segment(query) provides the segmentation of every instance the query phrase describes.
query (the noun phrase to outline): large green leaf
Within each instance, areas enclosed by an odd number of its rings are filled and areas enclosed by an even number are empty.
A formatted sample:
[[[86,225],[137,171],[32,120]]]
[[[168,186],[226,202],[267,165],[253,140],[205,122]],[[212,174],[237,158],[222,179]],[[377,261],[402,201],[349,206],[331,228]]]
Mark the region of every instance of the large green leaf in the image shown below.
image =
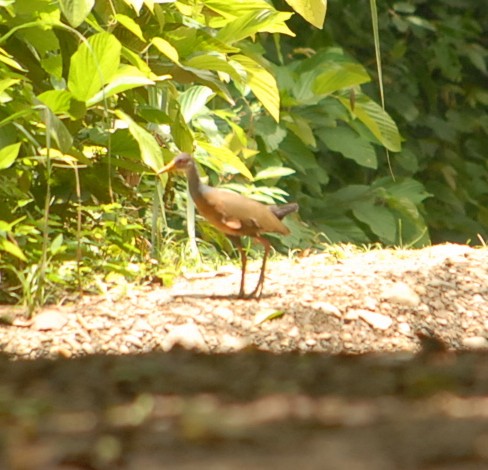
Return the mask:
[[[287,3],[299,14],[307,21],[316,27],[321,29],[324,23],[327,7],[327,0],[286,0],[286,4]]]
[[[68,112],[70,108],[72,97],[71,93],[67,90],[49,90],[37,96],[40,101],[50,108],[53,113],[58,114]]]
[[[377,168],[377,159],[374,147],[368,142],[351,129],[343,126],[334,128],[322,128],[315,131],[322,142],[326,144],[331,150],[339,152],[344,156],[355,161],[362,166],[375,169]]]
[[[121,110],[116,110],[115,112],[118,118],[125,122],[128,125],[129,131],[134,138],[138,143],[142,159],[145,164],[150,167],[153,171],[158,172],[164,166],[164,162],[160,147],[156,140],[150,133],[140,126],[129,116]]]
[[[332,62],[328,62],[327,70],[316,77],[313,84],[313,90],[316,95],[326,95],[341,89],[357,86],[363,83],[369,82],[370,78],[367,72],[362,65],[350,62],[348,63]]]
[[[355,217],[362,222],[368,225],[372,232],[379,237],[381,241],[389,243],[394,243],[396,240],[397,224],[394,216],[389,209],[383,206],[376,205],[369,201],[355,202],[352,207],[352,210]]]
[[[0,149],[0,170],[5,169],[11,166],[17,157],[20,149],[20,143],[15,143],[4,147]]]
[[[244,176],[250,180],[254,179],[253,178],[252,174],[240,158],[236,154],[226,147],[222,146],[218,147],[202,141],[198,141],[198,145],[213,157],[217,158],[220,162],[227,165],[236,170]]]
[[[15,244],[4,238],[0,238],[0,251],[3,251],[8,253],[25,262],[27,262],[27,259],[21,249]]]
[[[268,167],[260,171],[255,175],[254,179],[255,181],[269,179],[275,179],[290,175],[295,173],[295,170],[285,167],[281,167],[271,166],[273,167]]]
[[[241,55],[235,55],[231,58],[240,64],[245,69],[247,76],[246,84],[250,87],[254,94],[276,121],[279,121],[280,97],[276,81],[273,75],[257,62],[247,56]]]
[[[177,49],[170,43],[166,40],[162,38],[158,37],[154,37],[151,42],[159,51],[173,62],[179,65],[180,64],[179,59],[179,54]]]
[[[201,111],[211,97],[214,96],[214,91],[207,87],[198,85],[191,87],[179,95],[180,110],[185,122],[189,122],[197,113]]]
[[[379,105],[366,96],[362,95],[352,107],[350,100],[343,97],[339,97],[340,102],[369,129],[374,136],[389,150],[396,152],[401,151],[401,137],[394,121]]]
[[[59,0],[59,4],[63,13],[70,24],[73,28],[77,28],[86,19],[94,5],[95,0]]]
[[[130,89],[136,88],[141,86],[154,85],[154,81],[146,77],[144,73],[134,66],[122,64],[119,68],[108,84],[99,92],[87,101],[87,106],[90,106],[106,98]],[[165,77],[169,79],[169,75]]]
[[[69,151],[71,147],[73,142],[73,138],[71,134],[62,121],[47,107],[43,106],[41,114],[44,122],[49,133],[56,143],[58,149],[65,153]]]
[[[103,32],[94,35],[89,38],[87,42],[83,42],[71,58],[70,68],[68,78],[68,88],[76,99],[80,101],[86,102],[101,90],[102,86],[110,81],[117,71],[120,63],[121,45],[119,41],[111,34]]]
[[[217,35],[217,39],[223,42],[232,44],[245,38],[253,35],[259,32],[277,32],[294,36],[295,34],[286,26],[285,21],[291,17],[291,13],[281,13],[268,9],[263,10],[256,10],[238,17],[221,29]]]
[[[224,54],[207,53],[194,56],[185,62],[185,66],[199,69],[210,70],[219,72],[223,72],[231,76],[235,80],[240,82],[241,78],[234,67],[226,60]]]
[[[126,15],[120,14],[116,14],[115,19],[123,26],[133,34],[139,39],[144,42],[146,42],[142,31],[140,26],[133,19]]]
[[[415,204],[420,204],[427,198],[433,196],[427,191],[422,183],[411,178],[404,178],[393,180],[389,177],[385,177],[374,182],[372,186],[374,188],[385,188],[391,196],[400,199],[405,198],[411,201]]]

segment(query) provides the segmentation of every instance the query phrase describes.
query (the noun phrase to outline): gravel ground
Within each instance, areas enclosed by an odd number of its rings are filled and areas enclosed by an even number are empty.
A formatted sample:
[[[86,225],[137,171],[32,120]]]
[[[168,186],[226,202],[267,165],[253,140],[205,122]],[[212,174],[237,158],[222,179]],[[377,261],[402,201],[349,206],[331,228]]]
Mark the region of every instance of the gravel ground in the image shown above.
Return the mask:
[[[12,307],[0,306],[0,315],[6,323],[0,325],[0,468],[4,470],[156,470],[163,469],[200,470],[267,469],[340,470],[487,470],[488,466],[488,250],[456,245],[444,245],[418,250],[380,250],[358,255],[341,251],[335,256],[323,254],[271,262],[262,300],[236,300],[240,272],[235,268],[180,279],[172,288],[137,287],[120,284],[108,289],[105,295],[43,309],[30,321]],[[258,264],[250,272],[248,290],[257,279]]]
[[[11,325],[0,325],[0,350],[17,358],[61,357],[67,358],[96,353],[123,354],[170,350],[176,345],[203,352],[226,353],[250,347],[277,352],[292,351],[338,353],[359,353],[387,351],[419,350],[419,337],[433,336],[450,348],[488,348],[488,249],[475,249],[460,245],[441,245],[419,250],[376,250],[353,256],[341,251],[339,260],[328,254],[316,254],[303,258],[287,259],[270,263],[263,297],[260,301],[235,299],[240,275],[238,268],[226,268],[220,272],[183,278],[170,288],[137,287],[117,284],[103,296],[87,297],[76,303],[47,307],[29,321],[15,314],[15,310],[8,306],[0,307],[0,316],[13,320]],[[255,262],[248,277],[248,290],[256,280],[259,266]]]

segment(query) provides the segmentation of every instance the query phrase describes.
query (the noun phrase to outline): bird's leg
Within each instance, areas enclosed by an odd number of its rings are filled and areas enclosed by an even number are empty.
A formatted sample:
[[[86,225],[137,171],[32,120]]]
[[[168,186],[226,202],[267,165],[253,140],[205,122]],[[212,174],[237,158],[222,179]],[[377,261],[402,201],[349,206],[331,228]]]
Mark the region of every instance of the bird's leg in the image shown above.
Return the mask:
[[[240,254],[241,260],[241,277],[240,288],[238,296],[240,299],[245,297],[244,287],[245,281],[245,276],[247,261],[247,256],[244,249],[243,249],[240,237],[232,236],[231,238],[238,250]]]
[[[260,298],[262,293],[264,282],[265,274],[265,270],[267,258],[270,250],[270,244],[268,240],[264,238],[260,237],[255,237],[255,239],[261,243],[264,247],[264,254],[260,274],[258,282],[253,292],[248,297],[253,297]]]

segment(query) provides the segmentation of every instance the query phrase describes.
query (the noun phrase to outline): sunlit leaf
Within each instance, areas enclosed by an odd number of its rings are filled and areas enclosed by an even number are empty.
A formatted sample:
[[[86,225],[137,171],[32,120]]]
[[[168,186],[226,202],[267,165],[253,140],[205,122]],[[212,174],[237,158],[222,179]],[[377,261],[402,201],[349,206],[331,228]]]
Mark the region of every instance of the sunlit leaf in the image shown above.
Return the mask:
[[[121,14],[116,14],[115,19],[123,26],[133,34],[139,39],[144,42],[146,42],[145,37],[144,39],[143,33],[140,26],[133,19],[128,16]]]
[[[263,10],[251,11],[251,12],[238,17],[223,28],[218,33],[216,38],[223,42],[231,44],[253,35],[259,32],[277,32],[293,36],[295,35],[286,25],[284,21],[290,17],[292,13],[281,13],[267,9]]]
[[[87,17],[94,6],[95,0],[58,0],[62,11],[68,21],[72,27],[77,28],[80,24],[84,22]]]
[[[214,94],[213,90],[205,86],[195,85],[179,95],[180,110],[184,118],[185,122],[189,122],[198,112],[200,112],[208,101]]]
[[[85,102],[94,96],[101,89],[104,84],[108,83],[115,74],[119,66],[121,50],[121,43],[111,34],[104,32],[93,35],[89,38],[87,42],[83,42],[71,58],[70,68],[68,78],[68,87],[73,95],[77,100]]]
[[[255,175],[254,179],[255,181],[269,179],[274,179],[283,177],[295,173],[295,170],[285,167],[269,167],[260,171]]]
[[[214,54],[200,54],[189,59],[185,62],[185,66],[201,69],[207,70],[211,70],[215,71],[224,72],[228,74],[235,80],[240,81],[241,78],[234,67],[230,63],[225,60],[224,55],[218,56]]]
[[[3,251],[8,253],[25,262],[28,260],[20,248],[15,244],[3,238],[0,238],[0,251]]]
[[[299,14],[307,21],[316,27],[322,29],[325,19],[326,12],[327,8],[327,0],[286,0],[286,4],[287,3]]]
[[[173,62],[179,65],[179,55],[177,49],[165,39],[158,37],[154,37],[151,42],[159,51]]]
[[[158,172],[164,165],[164,161],[162,155],[160,146],[155,139],[150,133],[140,126],[129,116],[120,110],[116,110],[115,113],[119,119],[123,121],[128,125],[129,131],[134,138],[138,143],[142,159],[145,164],[150,167],[153,171]]]
[[[401,150],[401,137],[395,123],[389,115],[376,103],[364,95],[357,100],[353,109],[351,109],[350,99],[339,97],[340,102],[369,129],[374,136],[388,149],[392,151],[397,152]]]
[[[49,90],[39,95],[38,94],[38,99],[51,109],[52,112],[56,114],[63,113],[68,111],[70,107],[72,96],[70,92],[66,90]]]
[[[362,65],[354,63],[331,63],[327,70],[319,75],[314,79],[313,88],[314,93],[321,95],[326,95],[341,89],[359,85],[370,81],[370,78],[367,72]]]
[[[275,120],[279,122],[279,115],[280,99],[279,92],[276,81],[273,75],[257,62],[247,56],[241,55],[234,55],[232,59],[242,65],[247,74],[247,78],[246,82],[258,99],[268,111]]]
[[[90,106],[100,101],[105,97],[106,98],[130,89],[148,85],[154,85],[155,81],[148,79],[138,68],[125,64],[120,66],[116,73],[108,84],[102,90],[87,101],[87,106]]]
[[[11,166],[17,157],[20,149],[21,143],[13,143],[15,144],[8,145],[0,149],[0,170],[8,168]]]
[[[205,150],[209,154],[213,157],[217,158],[221,162],[231,167],[244,176],[250,180],[254,179],[253,178],[252,174],[240,158],[234,153],[229,149],[225,147],[218,147],[202,141],[198,141],[198,146]]]

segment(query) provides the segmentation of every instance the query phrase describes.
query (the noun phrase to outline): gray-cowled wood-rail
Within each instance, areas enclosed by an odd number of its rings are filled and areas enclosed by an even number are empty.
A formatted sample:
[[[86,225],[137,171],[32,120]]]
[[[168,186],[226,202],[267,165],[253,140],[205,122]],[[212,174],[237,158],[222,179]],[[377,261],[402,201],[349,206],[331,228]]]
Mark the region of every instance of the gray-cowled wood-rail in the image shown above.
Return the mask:
[[[265,274],[266,261],[270,250],[270,242],[260,235],[267,232],[274,232],[286,235],[290,230],[280,221],[288,214],[298,210],[298,204],[294,203],[279,205],[265,205],[254,200],[234,192],[208,186],[201,181],[194,161],[191,155],[187,153],[181,153],[157,173],[162,173],[174,170],[180,170],[186,173],[190,193],[199,213],[218,229],[224,233],[234,242],[240,253],[242,265],[239,298],[246,297],[244,288],[247,257],[240,240],[240,236],[251,236],[265,247],[258,283],[249,297],[260,297],[262,292]]]

